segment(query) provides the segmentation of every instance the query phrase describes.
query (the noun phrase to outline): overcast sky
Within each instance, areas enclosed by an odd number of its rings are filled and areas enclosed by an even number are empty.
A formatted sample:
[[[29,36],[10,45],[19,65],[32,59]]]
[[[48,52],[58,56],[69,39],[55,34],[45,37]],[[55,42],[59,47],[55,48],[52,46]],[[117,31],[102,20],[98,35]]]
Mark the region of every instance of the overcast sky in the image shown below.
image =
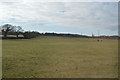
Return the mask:
[[[118,3],[116,2],[30,2],[32,1],[27,2],[21,1],[23,2],[0,2],[0,25],[2,25],[6,23],[9,23],[15,25],[19,25],[25,30],[33,30],[41,32],[54,32],[63,33],[61,32],[68,33],[75,33],[89,35],[93,34],[98,35],[98,31],[99,31],[101,35],[113,35],[118,34]]]

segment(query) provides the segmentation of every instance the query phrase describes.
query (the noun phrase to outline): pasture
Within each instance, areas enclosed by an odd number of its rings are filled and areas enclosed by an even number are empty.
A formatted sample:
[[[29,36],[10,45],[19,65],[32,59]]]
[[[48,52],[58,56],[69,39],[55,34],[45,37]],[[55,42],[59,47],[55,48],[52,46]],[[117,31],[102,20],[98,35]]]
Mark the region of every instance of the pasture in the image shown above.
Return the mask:
[[[58,37],[46,37],[45,36],[41,37],[32,39],[20,39],[14,40],[16,39],[8,40],[2,40],[2,47],[3,63],[2,61],[3,69],[3,78],[116,78],[118,77],[117,72],[118,74],[118,40],[108,39],[103,39],[103,41],[101,42],[97,42],[97,39],[79,38]]]

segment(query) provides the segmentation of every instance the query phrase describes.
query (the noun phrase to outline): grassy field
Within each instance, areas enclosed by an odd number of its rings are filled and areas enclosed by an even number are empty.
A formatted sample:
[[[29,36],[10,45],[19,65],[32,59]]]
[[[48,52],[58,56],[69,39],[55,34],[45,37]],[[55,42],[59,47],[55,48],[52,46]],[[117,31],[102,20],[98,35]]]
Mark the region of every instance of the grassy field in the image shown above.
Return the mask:
[[[118,68],[118,41],[116,40],[109,39],[105,39],[101,42],[97,42],[97,40],[96,39],[78,38],[57,37],[56,37],[38,37],[40,38],[31,39],[11,40],[3,40],[3,50],[2,48],[3,52],[3,78],[117,78]]]

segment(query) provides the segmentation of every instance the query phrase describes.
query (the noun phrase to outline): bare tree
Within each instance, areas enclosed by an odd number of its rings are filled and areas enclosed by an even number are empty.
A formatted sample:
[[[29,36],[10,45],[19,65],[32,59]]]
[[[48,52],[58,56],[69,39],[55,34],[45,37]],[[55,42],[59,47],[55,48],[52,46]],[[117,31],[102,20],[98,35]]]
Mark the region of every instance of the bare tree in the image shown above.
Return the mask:
[[[8,33],[14,31],[14,29],[15,27],[9,24],[6,24],[2,26],[2,34],[5,36],[3,37],[7,37]]]
[[[15,26],[15,30],[16,36],[18,39],[18,35],[22,33],[23,31],[22,27],[18,26]]]

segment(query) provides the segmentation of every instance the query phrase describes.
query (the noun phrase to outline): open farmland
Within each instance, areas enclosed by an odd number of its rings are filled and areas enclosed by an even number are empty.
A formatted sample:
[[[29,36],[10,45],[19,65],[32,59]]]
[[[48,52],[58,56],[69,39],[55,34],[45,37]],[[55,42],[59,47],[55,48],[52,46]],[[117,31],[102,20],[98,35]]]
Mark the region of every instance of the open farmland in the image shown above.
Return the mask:
[[[118,60],[118,41],[114,39],[103,39],[103,41],[101,42],[97,42],[97,39],[79,38],[58,37],[46,37],[45,36],[41,37],[32,39],[16,39],[18,40],[12,39],[4,40],[2,41],[3,45],[2,47],[3,53],[2,52],[3,58],[3,78],[117,78],[118,64],[117,66]]]

